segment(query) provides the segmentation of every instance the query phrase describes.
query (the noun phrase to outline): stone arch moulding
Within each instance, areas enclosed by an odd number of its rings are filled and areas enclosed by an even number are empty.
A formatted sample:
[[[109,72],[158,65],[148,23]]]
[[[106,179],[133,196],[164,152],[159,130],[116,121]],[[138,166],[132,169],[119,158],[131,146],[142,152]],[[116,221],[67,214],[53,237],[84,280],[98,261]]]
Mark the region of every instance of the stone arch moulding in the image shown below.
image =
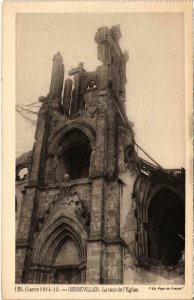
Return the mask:
[[[139,176],[136,180],[134,187],[134,196],[136,199],[137,207],[137,211],[136,215],[137,219],[137,229],[138,237],[137,241],[138,249],[138,253],[137,257],[138,261],[138,265],[146,267],[150,264],[163,264],[162,259],[160,262],[160,257],[156,258],[151,255],[149,251],[150,248],[148,244],[153,237],[150,236],[151,229],[153,229],[153,214],[151,215],[150,207],[155,202],[159,198],[161,203],[162,199],[161,195],[164,193],[163,205],[162,207],[160,203],[160,208],[158,212],[158,217],[155,216],[154,218],[159,220],[158,227],[162,219],[171,208],[172,212],[171,218],[174,218],[173,207],[180,210],[182,206],[183,213],[180,217],[178,223],[178,228],[180,227],[184,233],[184,226],[182,219],[184,217],[184,191],[182,191],[172,182],[164,182],[157,184],[156,183],[152,184],[152,178],[146,178]],[[154,233],[155,231],[154,239],[159,241],[159,237],[156,233],[157,231],[155,226]],[[168,193],[171,200],[168,204]],[[157,248],[159,253],[160,249],[158,243]],[[182,245],[181,251],[185,247]],[[167,260],[165,263],[168,264]]]
[[[184,251],[184,235],[185,237],[184,228],[185,217],[184,210],[184,202],[181,196],[174,188],[164,184],[165,185],[160,185],[153,191],[148,199],[146,207],[146,220],[142,223],[146,224],[146,232],[149,243],[145,247],[147,248],[148,258],[155,262],[159,261],[161,264],[170,266],[171,265],[176,265],[180,262],[182,255],[182,251]]]
[[[67,133],[68,132],[72,130],[77,129],[84,133],[88,138],[90,142],[92,149],[94,145],[96,140],[96,133],[94,129],[91,126],[84,122],[80,122],[80,120],[78,124],[78,122],[74,122],[70,124],[69,124],[58,131],[55,135],[48,148],[48,154],[52,155],[57,154],[59,148],[62,140]]]
[[[148,186],[148,190],[146,189],[143,199],[142,203],[143,217],[143,221],[146,222],[148,221],[148,211],[151,201],[155,195],[163,190],[167,190],[173,193],[182,201],[182,202],[184,206],[184,195],[178,191],[171,185],[164,183],[162,183],[160,184],[152,190],[149,196],[147,195],[149,194],[151,185]]]
[[[32,261],[33,265],[45,266],[51,266],[55,255],[58,248],[66,238],[71,238],[75,243],[79,251],[80,260],[83,265],[86,261],[86,240],[87,236],[83,229],[73,220],[69,218],[63,216],[47,226],[44,227],[37,238],[33,247],[33,254]]]

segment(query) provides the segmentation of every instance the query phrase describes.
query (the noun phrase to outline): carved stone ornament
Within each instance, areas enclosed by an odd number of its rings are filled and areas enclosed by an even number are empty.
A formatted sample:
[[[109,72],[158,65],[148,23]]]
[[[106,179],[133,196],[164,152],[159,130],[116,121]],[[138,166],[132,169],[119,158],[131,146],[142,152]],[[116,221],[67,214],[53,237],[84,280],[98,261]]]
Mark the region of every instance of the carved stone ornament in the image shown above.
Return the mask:
[[[125,128],[121,127],[119,127],[119,145],[122,144],[125,148],[129,145],[131,145],[132,141],[132,139],[131,132]]]
[[[98,110],[102,111],[107,112],[108,106],[107,102],[108,98],[107,100],[107,95],[101,95],[100,97],[99,95],[99,99]]]
[[[97,89],[93,90],[95,89],[91,90],[88,90],[84,95],[84,100],[86,107],[86,108],[92,116],[95,114],[98,104],[98,91]]]
[[[100,28],[99,28],[95,36],[95,39],[96,43],[101,44],[106,44],[110,41],[111,37],[111,33],[108,27],[102,27]]]
[[[43,227],[50,216],[51,214],[53,219],[54,218],[55,218],[59,211],[63,211],[63,207],[66,206],[73,211],[74,211],[74,215],[82,224],[85,230],[87,231],[89,227],[90,223],[90,214],[88,210],[80,199],[76,191],[71,187],[70,183],[70,179],[68,174],[64,174],[63,178],[63,182],[60,185],[60,189],[59,193],[55,194],[54,199],[50,202],[48,207],[39,217],[37,223],[37,227],[35,233],[33,237],[35,239],[40,231]]]
[[[101,163],[101,156],[100,154],[101,150],[98,146],[94,145],[92,151],[90,159],[90,167],[89,172],[91,175],[94,169],[95,171],[98,170]]]

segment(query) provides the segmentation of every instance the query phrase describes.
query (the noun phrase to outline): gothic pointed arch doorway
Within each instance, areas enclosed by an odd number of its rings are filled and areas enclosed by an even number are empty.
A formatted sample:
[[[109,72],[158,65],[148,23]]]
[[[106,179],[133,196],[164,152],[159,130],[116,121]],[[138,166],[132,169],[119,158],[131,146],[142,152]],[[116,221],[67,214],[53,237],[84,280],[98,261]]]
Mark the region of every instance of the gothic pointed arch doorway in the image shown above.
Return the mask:
[[[143,267],[160,266],[173,268],[178,267],[182,268],[184,264],[185,232],[185,205],[184,182],[184,173],[181,169],[178,173],[172,174],[167,174],[158,170],[152,170],[151,174],[140,174],[137,178],[134,187],[134,197],[136,201],[137,209],[135,213],[137,221],[136,254],[136,258],[138,261],[138,266]]]
[[[51,224],[47,224],[40,233],[34,246],[32,264],[30,268],[29,278],[28,283],[39,283],[62,284],[77,284],[85,282],[86,260],[86,235],[82,228],[72,220],[66,218],[62,218],[57,220]]]

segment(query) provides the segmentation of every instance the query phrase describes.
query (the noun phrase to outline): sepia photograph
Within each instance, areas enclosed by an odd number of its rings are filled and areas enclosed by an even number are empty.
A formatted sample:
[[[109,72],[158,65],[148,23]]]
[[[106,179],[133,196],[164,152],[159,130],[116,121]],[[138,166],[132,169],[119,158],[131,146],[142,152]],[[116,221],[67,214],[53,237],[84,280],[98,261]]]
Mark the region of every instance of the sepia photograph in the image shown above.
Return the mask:
[[[143,283],[176,284],[184,283],[185,211],[184,119],[184,72],[183,13],[162,13],[158,14],[102,14],[98,15],[54,14],[18,14],[16,20],[16,102],[17,121],[16,134],[17,139],[16,149],[18,156],[16,160],[16,283],[109,284]]]
[[[106,9],[52,10],[48,3],[48,11],[18,9],[14,15],[14,35],[13,44],[15,81],[13,94],[15,98],[12,104],[14,116],[9,118],[14,127],[12,150],[14,168],[10,185],[15,184],[10,202],[12,217],[12,229],[9,233],[10,239],[10,264],[12,268],[10,284],[14,287],[13,297],[44,299],[58,299],[64,296],[68,299],[124,299],[128,298],[149,299],[159,298],[161,292],[162,298],[179,299],[188,298],[190,291],[189,282],[191,259],[189,252],[191,247],[188,224],[192,217],[192,188],[190,129],[189,102],[190,93],[187,89],[190,74],[187,70],[190,52],[188,52],[186,15],[183,10],[149,10],[145,11]]]

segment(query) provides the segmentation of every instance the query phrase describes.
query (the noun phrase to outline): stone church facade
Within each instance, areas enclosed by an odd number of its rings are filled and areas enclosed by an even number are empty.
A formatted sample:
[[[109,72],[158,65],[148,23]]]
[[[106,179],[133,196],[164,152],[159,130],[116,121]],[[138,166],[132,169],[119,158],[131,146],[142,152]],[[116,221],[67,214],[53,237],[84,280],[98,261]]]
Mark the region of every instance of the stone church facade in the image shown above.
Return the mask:
[[[16,160],[16,268],[15,279],[16,283],[85,284],[101,284],[184,283],[184,277],[184,170],[166,170],[142,160],[137,153],[133,125],[127,118],[125,106],[126,65],[128,58],[127,51],[122,52],[119,43],[121,36],[120,27],[117,25],[111,28],[103,27],[98,29],[95,38],[98,49],[98,57],[102,64],[93,72],[87,72],[82,63],[68,72],[69,76],[64,82],[64,70],[63,59],[59,52],[54,56],[49,95],[39,98],[41,105],[38,117],[33,150],[24,154]],[[20,171],[27,168],[28,174],[20,179]]]

